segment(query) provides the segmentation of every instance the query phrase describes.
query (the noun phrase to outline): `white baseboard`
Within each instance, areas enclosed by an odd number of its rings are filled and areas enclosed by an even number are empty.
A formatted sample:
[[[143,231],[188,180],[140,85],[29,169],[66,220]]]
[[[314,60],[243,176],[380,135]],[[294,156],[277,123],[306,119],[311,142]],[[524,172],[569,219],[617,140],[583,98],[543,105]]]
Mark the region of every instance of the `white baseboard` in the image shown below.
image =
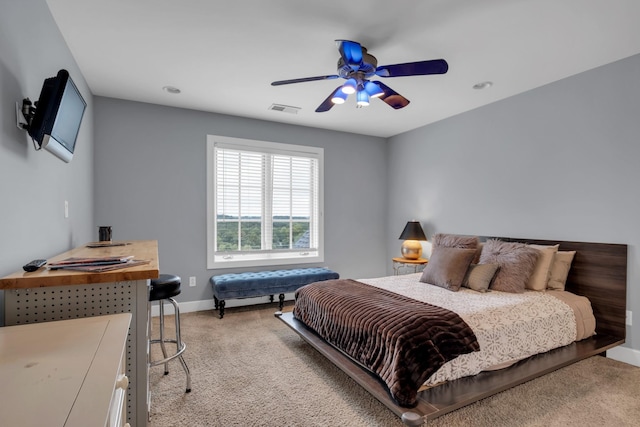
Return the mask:
[[[205,300],[186,302],[179,302],[179,308],[181,313],[185,313],[192,312],[212,310],[214,309],[214,299]],[[252,305],[269,303],[270,301],[268,296],[263,297],[225,300],[225,308],[245,306]],[[151,308],[151,315],[155,317],[159,316],[159,307],[158,303],[154,302]],[[173,305],[165,303],[164,309],[166,315],[173,315],[174,313]],[[289,301],[294,299],[294,293],[285,293],[285,301]],[[278,307],[278,296],[274,295],[274,311],[277,311]]]
[[[617,346],[607,351],[606,353],[609,358],[640,367],[640,351],[621,346]]]

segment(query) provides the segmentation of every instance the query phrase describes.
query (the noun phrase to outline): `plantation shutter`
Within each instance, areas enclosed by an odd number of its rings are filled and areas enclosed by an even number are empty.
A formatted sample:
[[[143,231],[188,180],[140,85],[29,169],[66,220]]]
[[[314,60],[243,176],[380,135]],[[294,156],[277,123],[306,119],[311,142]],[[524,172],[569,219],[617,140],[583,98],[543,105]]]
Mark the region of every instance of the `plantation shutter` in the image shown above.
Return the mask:
[[[215,212],[215,256],[224,259],[253,258],[257,256],[272,257],[276,254],[288,253],[298,257],[317,256],[320,230],[319,181],[319,160],[313,156],[308,156],[303,153],[265,147],[261,148],[216,142],[214,146],[215,170],[214,174]]]

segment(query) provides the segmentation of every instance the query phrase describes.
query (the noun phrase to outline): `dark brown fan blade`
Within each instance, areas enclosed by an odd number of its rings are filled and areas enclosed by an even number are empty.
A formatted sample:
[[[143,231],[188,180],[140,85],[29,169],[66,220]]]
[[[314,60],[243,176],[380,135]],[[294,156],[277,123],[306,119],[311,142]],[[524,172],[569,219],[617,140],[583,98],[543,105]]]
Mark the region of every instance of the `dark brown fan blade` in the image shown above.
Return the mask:
[[[378,81],[373,82],[378,85],[385,93],[379,98],[390,106],[395,109],[400,109],[407,106],[411,102],[384,84]]]
[[[325,112],[330,110],[334,105],[332,101],[333,96],[340,90],[341,90],[342,86],[338,86],[317,108],[314,112]]]
[[[294,79],[277,81],[271,83],[272,86],[276,86],[297,83],[315,81],[323,80],[327,80],[339,78],[339,75],[326,75],[324,76],[319,76],[303,78]]]
[[[431,60],[400,64],[379,66],[376,70],[376,75],[383,77],[395,77],[419,75],[444,74],[448,71],[448,63],[443,59],[438,59],[436,60]]]

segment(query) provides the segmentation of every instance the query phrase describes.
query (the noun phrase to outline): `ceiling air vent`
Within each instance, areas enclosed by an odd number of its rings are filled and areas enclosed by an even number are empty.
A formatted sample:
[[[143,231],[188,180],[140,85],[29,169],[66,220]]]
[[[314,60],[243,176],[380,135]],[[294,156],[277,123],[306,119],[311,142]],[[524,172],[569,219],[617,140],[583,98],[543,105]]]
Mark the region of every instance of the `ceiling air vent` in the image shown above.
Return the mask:
[[[290,106],[279,104],[272,104],[269,108],[269,110],[271,110],[288,113],[293,114],[297,114],[298,112],[301,108],[299,107]]]

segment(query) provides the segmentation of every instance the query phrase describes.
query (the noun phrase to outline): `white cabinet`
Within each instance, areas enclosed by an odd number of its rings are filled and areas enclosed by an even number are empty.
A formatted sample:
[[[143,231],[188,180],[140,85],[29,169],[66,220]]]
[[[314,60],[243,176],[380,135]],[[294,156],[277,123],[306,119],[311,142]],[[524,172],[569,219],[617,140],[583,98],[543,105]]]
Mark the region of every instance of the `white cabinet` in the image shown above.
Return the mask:
[[[4,327],[0,328],[0,376],[2,383],[0,390],[0,426],[45,426],[85,427],[89,426],[122,427],[126,422],[126,402],[128,379],[125,374],[126,341],[132,314],[125,313],[112,315]]]

